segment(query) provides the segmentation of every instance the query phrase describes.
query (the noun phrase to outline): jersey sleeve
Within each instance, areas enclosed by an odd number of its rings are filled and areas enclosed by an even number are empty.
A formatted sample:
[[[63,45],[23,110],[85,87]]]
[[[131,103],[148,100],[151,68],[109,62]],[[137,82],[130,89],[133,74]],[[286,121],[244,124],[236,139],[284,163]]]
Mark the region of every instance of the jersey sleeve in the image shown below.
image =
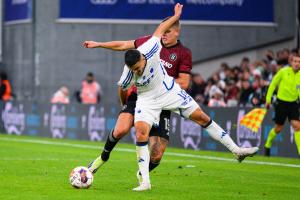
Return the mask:
[[[182,55],[181,58],[182,58],[179,65],[179,73],[186,73],[190,74],[192,69],[192,54],[190,50],[186,48],[182,51]]]
[[[126,66],[128,65],[125,65],[123,71],[123,72],[118,82],[118,86],[119,86],[124,90],[128,89],[129,88],[133,85],[133,72]]]
[[[160,39],[158,37],[152,36],[149,40],[139,47],[138,49],[145,57],[148,60],[154,56],[160,56],[160,51],[162,47],[160,41]]]
[[[137,38],[134,42],[135,48],[138,48],[139,47],[151,38],[151,35],[147,35],[149,36],[145,36]]]

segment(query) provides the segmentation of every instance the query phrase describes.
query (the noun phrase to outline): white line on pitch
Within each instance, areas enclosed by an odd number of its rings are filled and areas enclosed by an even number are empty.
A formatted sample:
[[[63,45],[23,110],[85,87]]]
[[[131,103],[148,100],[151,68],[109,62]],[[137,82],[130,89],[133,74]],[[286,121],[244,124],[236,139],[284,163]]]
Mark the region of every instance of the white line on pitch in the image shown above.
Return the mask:
[[[5,141],[9,141],[27,143],[33,143],[40,144],[53,145],[71,147],[85,148],[92,149],[100,149],[103,147],[99,146],[96,146],[79,144],[75,144],[63,142],[48,141],[40,140],[24,139],[14,138],[10,138],[0,137],[0,140]],[[166,152],[165,155],[181,157],[196,158],[210,160],[215,160],[233,162],[237,162],[236,160],[228,158],[217,157],[213,156],[197,155],[192,154],[180,153]],[[243,161],[243,163],[248,163],[260,165],[265,165],[278,166],[296,168],[300,168],[300,164],[295,164],[279,163],[275,162],[255,161],[249,161],[245,160],[247,161]],[[121,148],[117,148],[114,150],[122,152],[129,152],[136,153],[135,149]]]

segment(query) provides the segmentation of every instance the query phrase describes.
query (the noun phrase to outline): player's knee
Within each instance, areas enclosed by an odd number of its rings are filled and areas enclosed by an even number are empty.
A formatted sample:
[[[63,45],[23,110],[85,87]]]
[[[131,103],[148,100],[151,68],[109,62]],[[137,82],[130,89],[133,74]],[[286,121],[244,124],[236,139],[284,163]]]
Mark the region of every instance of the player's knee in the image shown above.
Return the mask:
[[[142,130],[136,130],[136,137],[137,141],[148,141],[148,136],[146,132]]]
[[[116,128],[113,133],[114,137],[117,138],[121,138],[126,135],[129,131],[130,129],[126,127],[122,127],[120,128]]]
[[[137,141],[148,141],[148,137],[144,134],[138,133],[136,133],[136,137]]]

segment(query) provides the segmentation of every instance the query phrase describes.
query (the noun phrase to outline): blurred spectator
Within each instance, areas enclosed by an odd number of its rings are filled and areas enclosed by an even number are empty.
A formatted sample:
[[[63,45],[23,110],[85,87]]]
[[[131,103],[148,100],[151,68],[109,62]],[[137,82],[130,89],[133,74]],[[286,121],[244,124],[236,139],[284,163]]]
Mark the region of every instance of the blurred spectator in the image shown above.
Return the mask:
[[[268,61],[269,62],[276,61],[275,58],[274,52],[272,50],[268,50],[264,53],[265,55],[265,56]]]
[[[236,84],[236,83],[233,79],[228,81],[228,84],[225,91],[225,99],[227,103],[227,106],[236,106],[238,105],[239,89]]]
[[[223,95],[223,91],[222,93],[221,89],[214,85],[214,86],[211,87],[210,94],[210,98],[208,104],[209,107],[226,107],[226,103],[224,102]]]
[[[200,74],[196,73],[197,74],[192,74],[192,82],[189,94],[196,100],[196,102],[200,103],[204,103],[205,99],[205,98],[204,94],[206,85],[205,82]]]
[[[250,101],[249,103],[249,98],[251,94],[252,93],[254,92],[253,88],[251,86],[249,81],[245,79],[243,81],[242,79],[241,85],[241,89],[239,101],[239,105],[241,106],[245,106],[249,105]]]
[[[234,66],[236,67],[233,67],[232,72],[232,79],[236,82],[238,82],[240,74],[241,74],[241,70],[238,66]]]
[[[264,51],[264,57],[262,60],[258,60],[252,63],[248,57],[243,57],[239,66],[230,67],[226,62],[221,63],[220,69],[213,73],[209,79],[205,82],[200,75],[198,76],[197,74],[193,77],[192,84],[190,91],[191,96],[200,103],[211,106],[215,105],[219,106],[223,105],[222,100],[226,106],[261,106],[264,104],[267,88],[272,79],[280,68],[287,66],[292,55],[300,54],[300,49],[283,49],[275,53],[271,50]]]
[[[289,57],[289,53],[290,53],[288,49],[284,49],[277,52],[277,64],[281,66],[285,66],[288,65]]]
[[[259,107],[265,104],[263,103],[262,98],[260,95],[260,94],[255,92],[256,93],[253,93],[249,96],[250,102],[251,105],[255,107]]]
[[[80,99],[83,104],[96,104],[100,102],[101,94],[101,88],[98,82],[96,81],[92,72],[88,72],[86,76],[85,80],[82,81],[82,86],[80,94]]]
[[[51,103],[58,103],[65,104],[69,104],[70,100],[69,99],[69,91],[67,87],[64,86],[62,87],[57,91],[54,94],[51,100]]]
[[[250,69],[249,68],[250,61],[248,57],[244,57],[241,62],[240,67],[242,71]]]
[[[297,56],[299,52],[300,53],[297,48],[295,48],[291,50],[291,52],[290,55],[292,55],[292,56]],[[299,55],[300,55],[300,54]]]
[[[226,79],[227,79],[230,72],[230,68],[228,64],[226,63],[221,63],[220,68],[219,75],[220,79],[226,81]]]
[[[270,61],[269,68],[269,72],[268,76],[266,80],[270,83],[273,77],[280,68],[279,64],[278,66],[276,61],[272,61],[271,63]]]
[[[2,71],[0,73],[0,80],[1,78],[0,85],[0,96],[1,100],[6,101],[11,100],[13,96],[12,94],[12,90],[10,82],[8,80],[6,72]]]

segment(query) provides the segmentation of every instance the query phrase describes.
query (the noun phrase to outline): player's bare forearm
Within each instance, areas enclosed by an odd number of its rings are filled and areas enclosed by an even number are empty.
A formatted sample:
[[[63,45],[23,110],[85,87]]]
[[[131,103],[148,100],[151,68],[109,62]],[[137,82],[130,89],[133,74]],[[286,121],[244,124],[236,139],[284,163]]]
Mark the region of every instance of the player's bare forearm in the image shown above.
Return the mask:
[[[190,74],[183,73],[179,73],[179,77],[176,79],[175,80],[176,84],[177,82],[183,90],[187,90],[189,87],[191,77]]]
[[[153,36],[155,36],[159,38],[161,38],[162,35],[180,18],[182,10],[183,5],[177,3],[174,8],[174,15],[172,16],[168,19],[160,24],[157,28],[153,34]]]
[[[132,49],[135,47],[134,44],[134,40],[130,40],[126,41],[114,41],[104,42],[86,41],[83,44],[83,46],[86,48],[103,48],[112,50],[117,51],[123,51],[127,50]]]
[[[118,94],[121,106],[123,106],[126,102],[126,95],[127,91],[122,89],[119,85],[118,90]]]

